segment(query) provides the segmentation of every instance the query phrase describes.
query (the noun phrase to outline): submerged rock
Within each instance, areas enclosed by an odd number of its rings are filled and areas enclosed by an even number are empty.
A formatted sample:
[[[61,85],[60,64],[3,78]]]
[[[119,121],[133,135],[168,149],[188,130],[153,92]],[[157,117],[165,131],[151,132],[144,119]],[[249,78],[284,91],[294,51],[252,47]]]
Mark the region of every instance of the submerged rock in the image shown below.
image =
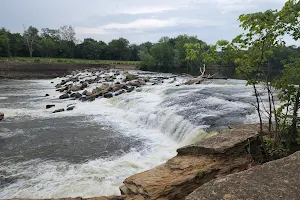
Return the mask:
[[[69,98],[69,95],[68,94],[64,94],[60,96],[59,99],[65,99]]]
[[[66,110],[64,109],[58,109],[52,112],[55,113],[64,112]]]
[[[105,95],[104,93],[104,98],[112,98],[113,96],[113,94],[111,93],[106,93]]]
[[[0,121],[4,119],[4,113],[0,112]]]
[[[49,105],[46,105],[46,109],[49,109],[56,106],[53,104]]]
[[[67,108],[67,111],[72,111],[75,107],[76,106],[71,106]]]

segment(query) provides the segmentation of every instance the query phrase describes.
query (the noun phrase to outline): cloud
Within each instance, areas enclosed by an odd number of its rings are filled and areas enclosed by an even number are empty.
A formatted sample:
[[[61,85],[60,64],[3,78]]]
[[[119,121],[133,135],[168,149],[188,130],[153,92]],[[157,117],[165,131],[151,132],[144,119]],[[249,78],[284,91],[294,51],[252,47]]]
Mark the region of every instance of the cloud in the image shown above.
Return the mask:
[[[177,10],[179,8],[165,7],[143,7],[139,8],[129,8],[121,9],[115,12],[114,14],[129,14],[133,15],[140,14],[146,14],[157,13],[161,13],[167,11],[173,10]]]
[[[103,0],[91,0],[87,1],[81,0],[53,0],[49,1],[27,0],[25,1],[13,0],[8,1],[3,1],[0,14],[1,23],[0,25],[14,32],[23,32],[22,23],[27,26],[32,25],[40,29],[45,27],[56,28],[66,24],[74,26],[79,39],[82,40],[86,37],[91,37],[97,40],[101,40],[108,42],[116,38],[123,37],[128,39],[132,43],[140,43],[144,41],[157,42],[161,36],[167,36],[173,37],[179,34],[197,35],[199,39],[201,39],[209,43],[214,43],[220,39],[225,39],[230,40],[242,31],[238,26],[238,16],[243,13],[249,13],[263,11],[267,9],[280,9],[287,0],[180,0],[115,0],[111,1]]]
[[[155,19],[140,19],[127,23],[113,23],[104,25],[97,28],[80,27],[76,27],[76,32],[80,34],[97,34],[101,35],[106,34],[113,31],[113,30],[118,31],[122,31],[126,30],[129,32],[131,32],[127,30],[132,30],[135,32],[141,32],[145,30],[154,29],[158,29],[163,28],[183,25],[187,25],[196,27],[213,26],[220,26],[224,23],[222,22],[214,21],[210,20],[198,19],[192,19],[177,18],[173,18],[165,20]]]

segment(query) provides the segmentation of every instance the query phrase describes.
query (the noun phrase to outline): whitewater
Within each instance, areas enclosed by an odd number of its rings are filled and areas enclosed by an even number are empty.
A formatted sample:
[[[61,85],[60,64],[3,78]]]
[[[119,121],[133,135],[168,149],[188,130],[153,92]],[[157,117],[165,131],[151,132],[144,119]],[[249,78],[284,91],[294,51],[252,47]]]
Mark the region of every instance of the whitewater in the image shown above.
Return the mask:
[[[245,80],[209,80],[199,85],[179,85],[181,78],[175,82],[167,81],[157,85],[147,85],[138,90],[108,99],[97,99],[92,102],[83,102],[71,100],[58,100],[60,93],[55,90],[55,84],[61,82],[60,77],[52,80],[0,80],[0,111],[5,113],[5,120],[0,122],[0,198],[41,198],[84,197],[119,195],[119,187],[125,179],[131,175],[156,167],[176,155],[176,149],[200,140],[211,132],[229,125],[256,122],[255,110],[251,104],[255,102],[252,88],[245,86]],[[72,104],[76,106],[73,111],[52,114],[53,109],[45,110],[46,104],[56,104],[55,109]],[[44,96],[49,93],[49,97]]]

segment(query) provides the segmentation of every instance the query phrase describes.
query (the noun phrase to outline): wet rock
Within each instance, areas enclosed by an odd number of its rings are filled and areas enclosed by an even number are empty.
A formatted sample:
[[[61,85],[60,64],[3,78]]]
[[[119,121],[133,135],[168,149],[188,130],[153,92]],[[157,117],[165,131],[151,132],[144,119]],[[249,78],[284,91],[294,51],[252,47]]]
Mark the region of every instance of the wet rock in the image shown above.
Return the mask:
[[[59,99],[65,99],[69,98],[69,95],[68,94],[64,94],[60,96]]]
[[[56,106],[53,104],[49,105],[46,105],[46,109],[49,109]]]
[[[82,101],[82,102],[86,102],[88,100],[87,97],[82,97],[78,99]]]
[[[77,93],[73,93],[69,96],[74,98],[77,99],[78,99],[83,95],[78,92]]]
[[[52,112],[55,113],[64,112],[66,110],[64,109],[58,109]]]
[[[52,85],[54,82],[51,82]]]
[[[67,111],[72,111],[75,107],[76,106],[71,106],[67,108]]]
[[[0,121],[4,119],[4,113],[0,112]]]
[[[70,89],[71,89],[71,91],[75,92],[81,90],[81,86],[76,85],[72,85]]]
[[[85,90],[82,94],[83,95],[87,95],[87,92],[89,91]]]
[[[134,91],[135,88],[133,87],[131,87],[127,89],[128,94],[129,93],[133,91]]]
[[[87,82],[83,82],[80,89],[82,90],[88,87],[88,83]]]
[[[60,84],[58,84],[54,87],[59,88],[63,86]]]
[[[105,95],[104,93],[104,98],[112,98],[113,96],[113,94],[111,93],[106,93]]]
[[[44,96],[47,97],[51,95],[47,94]]]

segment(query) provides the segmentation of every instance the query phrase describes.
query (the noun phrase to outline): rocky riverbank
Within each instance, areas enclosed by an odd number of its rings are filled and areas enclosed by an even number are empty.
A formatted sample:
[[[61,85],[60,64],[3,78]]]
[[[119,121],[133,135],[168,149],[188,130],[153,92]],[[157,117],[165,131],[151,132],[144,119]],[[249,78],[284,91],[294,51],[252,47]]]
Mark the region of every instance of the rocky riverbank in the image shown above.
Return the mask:
[[[117,65],[95,64],[78,64],[56,63],[32,63],[20,62],[22,63],[16,62],[0,62],[0,78],[19,79],[43,79],[60,77],[69,74],[74,70],[94,68],[103,69],[109,69],[114,68],[127,70],[137,68],[133,65]]]

